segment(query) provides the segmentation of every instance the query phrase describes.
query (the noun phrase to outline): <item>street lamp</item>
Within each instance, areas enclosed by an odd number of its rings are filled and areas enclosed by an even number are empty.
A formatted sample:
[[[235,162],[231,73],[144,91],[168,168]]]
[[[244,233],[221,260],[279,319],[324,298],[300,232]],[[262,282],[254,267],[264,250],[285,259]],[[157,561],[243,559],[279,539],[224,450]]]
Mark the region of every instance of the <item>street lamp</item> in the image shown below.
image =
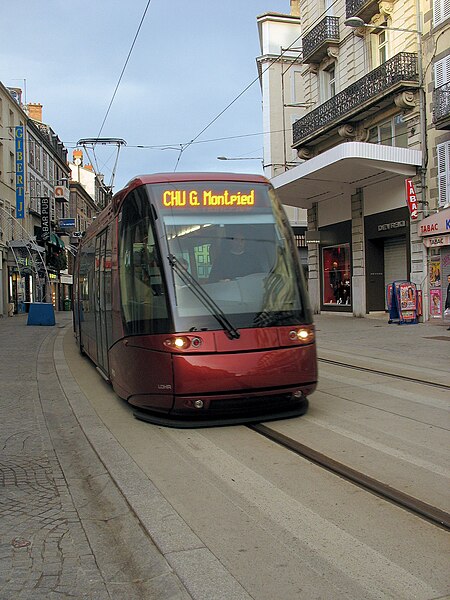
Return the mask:
[[[419,110],[421,134],[422,155],[421,178],[421,183],[422,205],[424,216],[427,216],[425,196],[425,173],[427,161],[426,117],[425,108],[424,73],[423,68],[423,51],[422,40],[423,34],[420,28],[416,29],[410,29],[393,27],[373,24],[369,24],[359,17],[350,17],[344,21],[344,24],[352,28],[367,28],[379,31],[383,30],[390,31],[396,31],[417,34],[418,46],[417,66],[419,81]],[[420,15],[418,2],[416,2],[417,18],[417,22],[420,27]]]
[[[220,160],[233,160],[231,161],[240,160],[263,160],[263,158],[261,157],[234,157],[218,156],[217,159]]]

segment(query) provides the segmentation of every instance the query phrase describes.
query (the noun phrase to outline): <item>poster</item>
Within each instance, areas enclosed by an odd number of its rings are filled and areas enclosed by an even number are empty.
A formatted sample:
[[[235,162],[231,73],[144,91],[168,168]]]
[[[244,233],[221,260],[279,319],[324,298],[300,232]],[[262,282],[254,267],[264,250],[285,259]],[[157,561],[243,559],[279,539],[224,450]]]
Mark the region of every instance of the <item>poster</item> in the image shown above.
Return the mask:
[[[430,289],[430,316],[435,317],[441,317],[441,289]]]
[[[408,283],[403,283],[399,285],[400,289],[400,308],[402,313],[405,311],[415,311],[416,307],[416,291],[415,286]]]
[[[430,262],[429,267],[429,273],[430,287],[440,287],[441,283],[440,270],[440,261],[435,261],[435,260]]]

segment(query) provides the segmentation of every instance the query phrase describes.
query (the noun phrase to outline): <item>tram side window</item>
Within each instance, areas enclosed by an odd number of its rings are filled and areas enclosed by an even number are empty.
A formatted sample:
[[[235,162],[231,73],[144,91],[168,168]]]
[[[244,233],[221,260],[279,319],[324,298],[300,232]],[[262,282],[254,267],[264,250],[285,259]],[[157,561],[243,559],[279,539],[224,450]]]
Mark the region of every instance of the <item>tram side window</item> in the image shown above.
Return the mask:
[[[136,334],[156,333],[167,330],[168,313],[159,257],[150,219],[150,208],[147,200],[136,193],[132,193],[124,202],[122,213],[120,233],[119,270],[122,311],[127,333]]]
[[[94,242],[91,242],[85,249],[81,259],[79,277],[79,289],[81,305],[81,317],[83,321],[83,332],[87,335],[95,339],[95,324],[94,301],[95,296],[94,291],[94,269],[95,249]]]

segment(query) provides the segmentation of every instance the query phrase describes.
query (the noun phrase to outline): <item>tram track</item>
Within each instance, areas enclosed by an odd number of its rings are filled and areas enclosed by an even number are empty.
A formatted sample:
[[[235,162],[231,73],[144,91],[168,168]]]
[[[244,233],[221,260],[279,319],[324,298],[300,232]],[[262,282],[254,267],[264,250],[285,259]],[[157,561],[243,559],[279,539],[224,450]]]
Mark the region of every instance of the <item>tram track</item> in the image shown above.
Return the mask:
[[[434,382],[427,380],[409,376],[394,373],[390,373],[377,369],[346,363],[340,361],[318,357],[318,362],[321,363],[332,365],[359,371],[371,373],[410,382],[429,386],[445,390],[450,390],[450,385]]]
[[[350,467],[345,464],[330,457],[275,430],[264,424],[250,424],[247,427],[270,440],[340,477],[388,501],[428,521],[450,531],[450,514],[440,509],[420,500],[393,487]]]
[[[362,488],[373,493],[398,506],[447,530],[450,530],[450,514],[438,508],[420,500],[362,472],[355,469],[285,435],[261,423],[249,425],[249,428],[300,456]],[[446,390],[450,390],[450,386],[413,377],[391,373],[371,368],[318,357],[319,362],[359,371],[371,373]]]

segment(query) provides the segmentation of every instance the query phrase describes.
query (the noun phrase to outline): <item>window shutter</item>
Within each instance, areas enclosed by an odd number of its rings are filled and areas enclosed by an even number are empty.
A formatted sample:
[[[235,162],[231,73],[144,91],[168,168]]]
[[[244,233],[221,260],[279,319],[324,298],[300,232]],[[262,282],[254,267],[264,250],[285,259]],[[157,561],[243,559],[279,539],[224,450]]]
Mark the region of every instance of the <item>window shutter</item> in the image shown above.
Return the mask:
[[[438,88],[442,86],[447,83],[450,83],[450,54],[443,59],[436,62],[434,66],[435,82],[435,88]]]
[[[438,206],[441,207],[445,206],[450,200],[450,142],[446,142],[437,146],[438,178]]]
[[[434,0],[433,4],[434,20],[435,27],[445,20],[450,17],[450,0]]]

